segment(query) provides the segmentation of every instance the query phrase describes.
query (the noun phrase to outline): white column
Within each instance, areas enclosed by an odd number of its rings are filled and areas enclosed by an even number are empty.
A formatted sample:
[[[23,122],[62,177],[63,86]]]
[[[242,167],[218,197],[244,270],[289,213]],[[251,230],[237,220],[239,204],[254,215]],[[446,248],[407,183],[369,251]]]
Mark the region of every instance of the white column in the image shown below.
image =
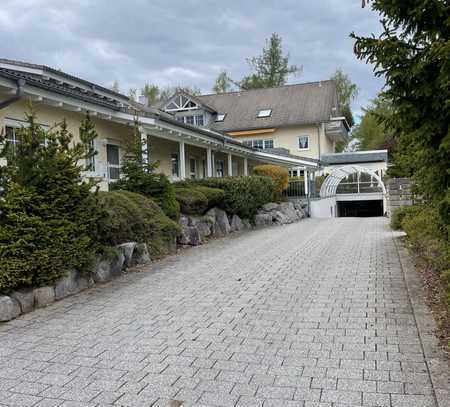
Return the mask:
[[[184,141],[180,141],[179,144],[179,169],[180,173],[179,175],[180,179],[185,179],[186,177],[186,170],[185,145]]]
[[[211,147],[208,147],[207,150],[207,173],[206,171],[207,177],[212,177],[213,172],[212,163],[212,151]]]
[[[309,187],[308,176],[308,172],[306,168],[304,170],[304,179],[305,195],[308,196],[309,194]]]
[[[149,162],[148,142],[148,134],[145,132],[141,132],[141,136],[142,154],[142,160],[143,164],[148,164]]]
[[[244,161],[244,176],[248,176],[248,160],[245,156]]]
[[[232,157],[231,153],[228,153],[228,176],[232,176],[233,175],[232,162]]]

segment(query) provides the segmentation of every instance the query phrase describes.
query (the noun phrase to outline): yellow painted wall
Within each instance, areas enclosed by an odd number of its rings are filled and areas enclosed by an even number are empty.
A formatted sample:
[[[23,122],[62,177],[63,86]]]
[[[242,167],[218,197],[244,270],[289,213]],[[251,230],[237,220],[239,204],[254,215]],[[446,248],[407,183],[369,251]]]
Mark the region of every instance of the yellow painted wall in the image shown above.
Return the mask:
[[[308,158],[319,159],[319,135],[318,130],[320,131],[320,154],[326,154],[334,152],[333,142],[329,138],[325,136],[324,130],[321,125],[318,129],[318,126],[295,126],[297,127],[279,128],[272,133],[257,135],[236,137],[239,141],[250,140],[259,140],[274,139],[274,148],[285,148],[289,150],[291,154]],[[305,135],[309,136],[309,149],[306,150],[298,148],[298,137]]]
[[[106,141],[119,145],[121,158],[123,157],[127,138],[131,135],[132,129],[128,126],[92,117],[98,136],[96,143],[96,148],[98,152],[95,158],[96,162],[96,176],[101,176],[105,179],[100,183],[100,187],[103,191],[107,189],[106,174],[107,163],[106,156]],[[81,113],[63,110],[61,108],[53,107],[39,103],[34,103],[33,108],[36,114],[38,123],[50,127],[61,121],[65,118],[67,122],[69,132],[73,134],[75,143],[79,141],[79,127],[85,115]],[[22,120],[26,120],[25,113],[29,111],[28,102],[25,98],[9,106],[1,111],[0,122],[0,128],[4,129],[5,119]]]

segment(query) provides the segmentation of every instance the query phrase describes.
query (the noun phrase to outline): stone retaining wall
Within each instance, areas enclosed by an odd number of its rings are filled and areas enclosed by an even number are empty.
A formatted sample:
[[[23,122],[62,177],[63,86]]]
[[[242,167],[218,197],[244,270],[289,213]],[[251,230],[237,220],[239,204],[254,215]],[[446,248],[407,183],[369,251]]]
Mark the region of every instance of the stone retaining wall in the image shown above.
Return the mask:
[[[13,319],[36,308],[45,307],[56,301],[75,294],[98,283],[105,283],[120,275],[129,268],[138,265],[149,263],[151,260],[146,243],[128,242],[112,248],[108,254],[98,258],[92,270],[84,274],[75,271],[71,271],[54,285],[50,286],[20,290],[14,292],[9,295],[0,295],[0,322],[5,322]],[[211,209],[203,216],[191,216],[181,215],[179,222],[182,230],[178,240],[178,246],[196,246],[204,243],[212,238],[221,237],[231,233],[260,227],[290,223],[298,221],[306,216],[304,205],[300,203],[284,202],[267,204],[256,214],[254,226],[248,219],[241,219],[236,215],[231,215],[218,208]]]
[[[398,208],[402,206],[409,206],[413,204],[412,183],[409,178],[392,178],[387,181],[386,185],[387,191],[387,206],[388,216],[391,216],[394,211]]]

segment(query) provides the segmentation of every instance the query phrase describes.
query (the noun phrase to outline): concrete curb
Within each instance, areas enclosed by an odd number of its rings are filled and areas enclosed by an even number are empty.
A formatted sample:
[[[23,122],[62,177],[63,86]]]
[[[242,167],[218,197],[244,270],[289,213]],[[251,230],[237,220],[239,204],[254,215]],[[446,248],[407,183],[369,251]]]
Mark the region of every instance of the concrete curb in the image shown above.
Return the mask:
[[[426,294],[421,280],[417,272],[409,254],[406,249],[398,234],[393,232],[393,240],[396,247],[404,276],[411,305],[418,329],[425,360],[428,370],[433,388],[435,399],[438,407],[450,407],[450,363],[448,358],[440,348],[438,340],[435,334],[437,327],[433,315],[425,302]]]

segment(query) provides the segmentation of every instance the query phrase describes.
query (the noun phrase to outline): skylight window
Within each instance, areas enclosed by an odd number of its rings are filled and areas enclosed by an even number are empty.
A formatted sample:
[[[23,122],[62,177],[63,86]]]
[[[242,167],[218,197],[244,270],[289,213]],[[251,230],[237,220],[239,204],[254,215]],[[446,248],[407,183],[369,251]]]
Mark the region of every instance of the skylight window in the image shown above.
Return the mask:
[[[272,112],[272,109],[264,109],[259,111],[257,117],[260,118],[270,117]]]
[[[217,114],[216,120],[214,121],[219,122],[223,122],[225,118],[226,114]]]

